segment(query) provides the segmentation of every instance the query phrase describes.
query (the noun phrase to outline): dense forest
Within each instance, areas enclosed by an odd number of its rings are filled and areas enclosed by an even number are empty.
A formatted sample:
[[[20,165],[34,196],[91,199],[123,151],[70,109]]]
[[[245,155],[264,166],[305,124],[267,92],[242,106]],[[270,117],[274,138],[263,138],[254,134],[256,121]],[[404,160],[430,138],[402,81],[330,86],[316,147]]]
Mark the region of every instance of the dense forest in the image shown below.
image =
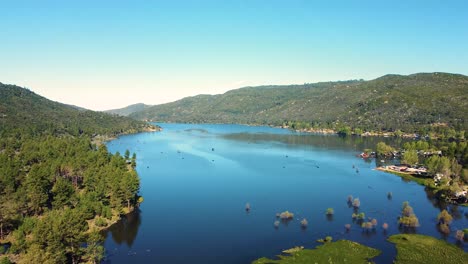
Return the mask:
[[[388,75],[369,81],[355,80],[357,81],[329,82],[298,85],[248,87],[230,91],[219,95],[201,95],[190,97],[171,103],[149,107],[144,110],[130,114],[130,117],[142,120],[173,122],[262,124],[278,125],[299,121],[305,126],[338,130],[345,126],[363,131],[394,131],[399,130],[410,133],[422,130],[429,130],[436,124],[443,124],[458,131],[467,129],[466,110],[468,106],[468,76],[444,73],[421,73],[406,76],[398,75]]]
[[[0,263],[77,263],[82,262],[97,263],[104,257],[104,249],[101,244],[102,240],[99,230],[107,227],[119,219],[120,215],[133,210],[143,199],[138,196],[139,186],[139,177],[134,169],[136,165],[136,156],[128,152],[112,154],[108,152],[105,145],[96,146],[92,140],[97,136],[116,136],[120,134],[158,129],[146,123],[122,117],[80,109],[51,101],[23,88],[0,84],[0,115],[1,119],[0,138]]]

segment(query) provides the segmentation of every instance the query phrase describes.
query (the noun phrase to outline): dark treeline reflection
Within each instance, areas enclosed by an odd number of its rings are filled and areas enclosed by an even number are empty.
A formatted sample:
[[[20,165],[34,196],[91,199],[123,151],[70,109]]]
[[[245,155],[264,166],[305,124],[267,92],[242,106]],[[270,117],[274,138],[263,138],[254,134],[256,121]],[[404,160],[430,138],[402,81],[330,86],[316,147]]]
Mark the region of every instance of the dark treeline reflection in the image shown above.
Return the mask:
[[[402,146],[402,144],[412,140],[408,139],[388,137],[371,137],[349,136],[326,135],[308,134],[296,133],[298,134],[271,134],[255,133],[257,134],[249,133],[234,133],[232,134],[228,134],[222,135],[225,139],[241,141],[252,143],[256,143],[268,141],[281,143],[293,146],[303,147],[304,145],[328,149],[347,150],[351,150],[359,152],[363,151],[365,149],[371,149],[375,151],[378,142],[384,142],[389,145],[396,147]]]
[[[130,248],[132,246],[135,239],[136,239],[141,222],[140,210],[136,210],[131,213],[125,216],[119,221],[108,229],[104,234],[106,239],[111,233],[113,241],[117,244],[120,245],[125,242]]]

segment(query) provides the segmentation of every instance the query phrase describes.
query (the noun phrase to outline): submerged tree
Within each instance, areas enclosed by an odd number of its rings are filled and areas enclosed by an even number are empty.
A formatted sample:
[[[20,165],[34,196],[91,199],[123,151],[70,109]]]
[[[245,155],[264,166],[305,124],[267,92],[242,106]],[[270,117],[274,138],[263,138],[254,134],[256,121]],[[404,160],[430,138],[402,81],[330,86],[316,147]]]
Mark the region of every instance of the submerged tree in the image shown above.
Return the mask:
[[[445,224],[449,225],[452,222],[453,218],[450,214],[445,208],[440,214],[439,212],[437,219],[439,224]]]
[[[361,203],[360,202],[359,198],[355,198],[353,201],[352,206],[356,209],[358,209],[359,208]]]
[[[465,233],[464,234],[463,230],[457,230],[455,236],[455,238],[459,241],[463,242],[464,241]]]
[[[404,202],[402,208],[402,213],[399,220],[399,224],[404,227],[409,227],[414,228],[419,226],[419,221],[415,214],[414,215],[413,209],[409,204],[409,202]]]

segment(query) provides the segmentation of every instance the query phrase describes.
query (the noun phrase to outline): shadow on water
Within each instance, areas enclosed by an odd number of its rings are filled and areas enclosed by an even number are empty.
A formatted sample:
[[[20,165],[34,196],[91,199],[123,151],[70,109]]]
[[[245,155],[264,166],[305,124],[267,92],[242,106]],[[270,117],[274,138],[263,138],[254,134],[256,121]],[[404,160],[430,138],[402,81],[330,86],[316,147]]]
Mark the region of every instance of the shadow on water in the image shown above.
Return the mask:
[[[116,244],[120,245],[124,243],[131,247],[133,244],[137,236],[139,228],[141,224],[141,214],[140,210],[136,210],[131,213],[125,216],[107,230],[106,230],[104,234],[106,240],[110,234],[113,240]]]

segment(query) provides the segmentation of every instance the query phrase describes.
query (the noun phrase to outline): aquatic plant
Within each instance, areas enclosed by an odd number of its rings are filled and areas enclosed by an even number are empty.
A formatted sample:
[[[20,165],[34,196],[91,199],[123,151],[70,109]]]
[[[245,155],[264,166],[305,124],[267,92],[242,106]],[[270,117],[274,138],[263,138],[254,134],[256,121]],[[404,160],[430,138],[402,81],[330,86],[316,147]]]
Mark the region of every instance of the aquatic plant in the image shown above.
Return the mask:
[[[280,222],[279,221],[275,221],[274,223],[274,227],[277,228],[279,227]]]
[[[351,225],[349,224],[345,224],[345,227],[346,231],[349,231],[351,227]]]
[[[280,218],[284,220],[293,219],[294,215],[294,214],[288,211],[284,211],[286,212],[282,212],[280,215]]]
[[[357,215],[357,219],[363,220],[364,218],[365,220],[365,214],[366,213],[362,212],[358,214]]]
[[[448,224],[442,223],[444,224],[439,224],[439,226],[438,226],[440,231],[445,234],[449,234],[450,232],[450,228]]]
[[[360,202],[359,198],[355,198],[352,203],[352,206],[357,209],[360,207]]]
[[[449,225],[452,222],[453,218],[448,212],[448,211],[444,209],[440,214],[439,212],[437,219],[439,224],[445,224]]]
[[[333,215],[334,213],[334,209],[332,208],[328,208],[326,212],[327,215]]]
[[[455,236],[455,238],[459,241],[464,241],[465,234],[464,231],[460,230],[457,230]]]
[[[420,226],[419,225],[419,221],[415,214],[414,213],[413,209],[409,204],[407,201],[403,203],[402,210],[402,215],[399,219],[399,223],[401,226],[408,227],[412,227],[412,228]]]

